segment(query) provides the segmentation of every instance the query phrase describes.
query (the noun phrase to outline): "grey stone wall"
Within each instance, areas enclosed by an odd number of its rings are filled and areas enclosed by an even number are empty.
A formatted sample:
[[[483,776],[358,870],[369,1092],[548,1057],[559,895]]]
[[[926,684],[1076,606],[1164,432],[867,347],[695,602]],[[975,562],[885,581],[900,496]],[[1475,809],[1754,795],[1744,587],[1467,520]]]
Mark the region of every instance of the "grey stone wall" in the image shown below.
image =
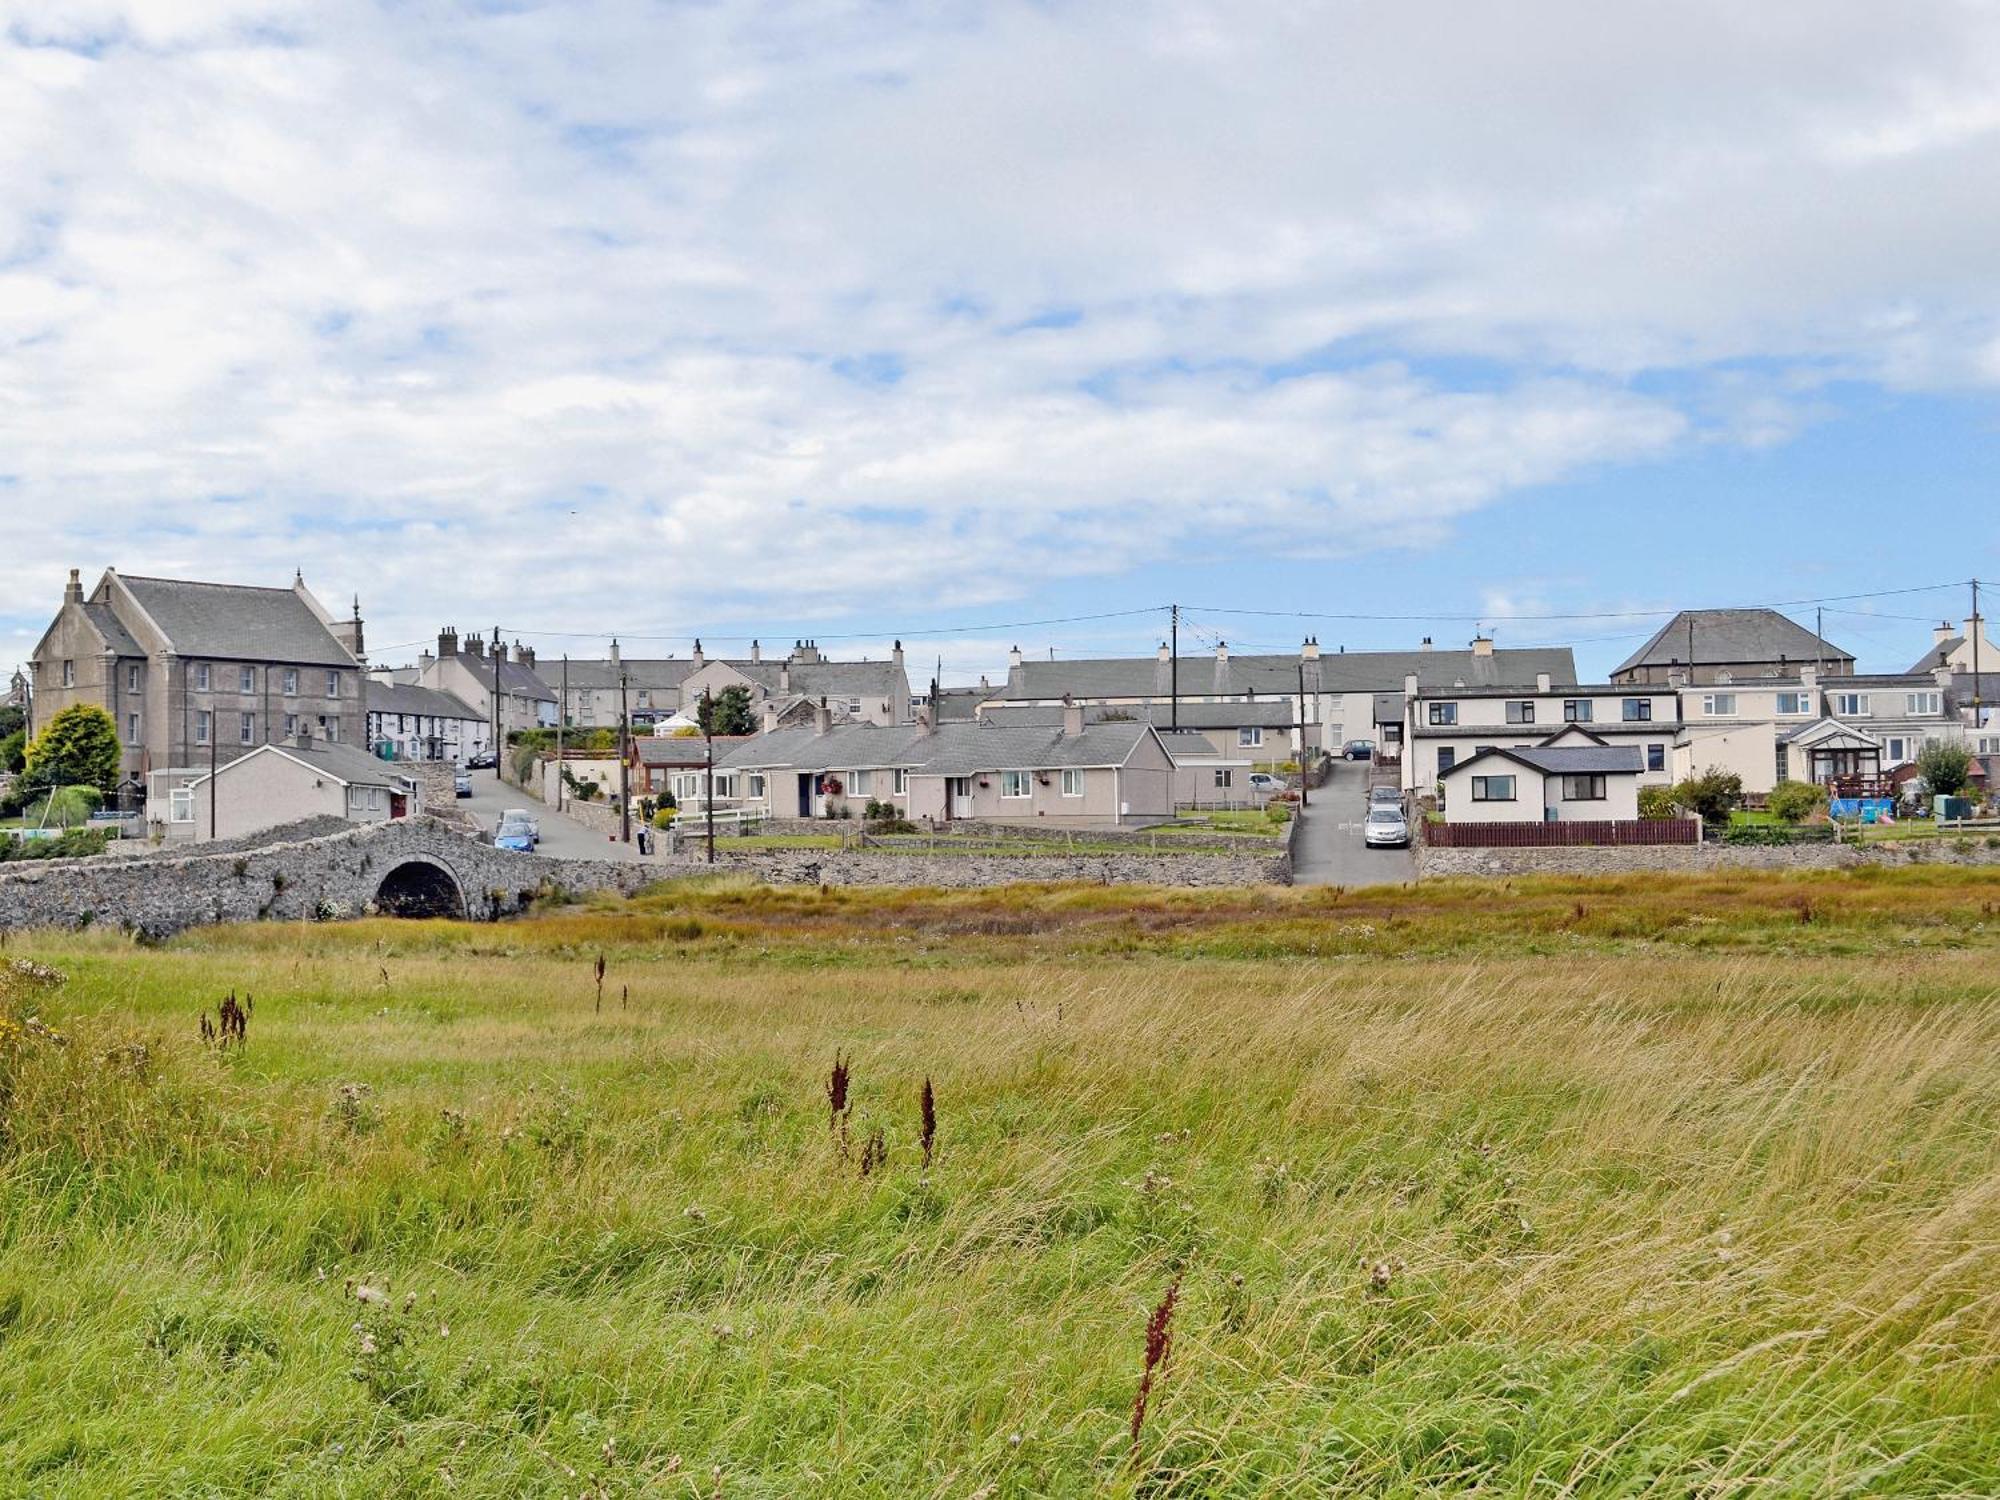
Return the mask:
[[[747,873],[773,884],[981,888],[1021,882],[1085,882],[1099,884],[1144,884],[1186,888],[1290,884],[1291,870],[1289,855],[1205,854],[1034,855],[922,854],[832,850],[730,851],[726,840],[718,840],[717,861],[709,865],[698,853],[651,860],[640,866],[659,878],[719,872]]]
[[[1989,845],[1985,834],[1864,844],[1765,846],[1710,843],[1696,846],[1578,847],[1491,849],[1444,849],[1420,845],[1416,854],[1418,879],[1552,874],[1611,875],[1644,872],[1698,873],[1738,869],[1799,870],[1875,867],[1891,868],[1916,864],[2000,865],[2000,844]]]

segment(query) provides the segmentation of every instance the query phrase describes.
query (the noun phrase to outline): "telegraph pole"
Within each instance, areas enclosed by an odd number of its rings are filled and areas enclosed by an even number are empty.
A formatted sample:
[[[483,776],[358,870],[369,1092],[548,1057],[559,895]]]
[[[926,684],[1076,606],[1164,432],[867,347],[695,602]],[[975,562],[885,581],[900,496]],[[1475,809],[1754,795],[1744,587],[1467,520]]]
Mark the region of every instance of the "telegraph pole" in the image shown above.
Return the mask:
[[[707,862],[713,864],[716,860],[714,790],[713,710],[711,691],[705,687],[703,694],[702,723],[706,753],[706,788]]]
[[[557,732],[557,745],[558,759],[556,783],[556,809],[561,812],[564,801],[564,757],[565,731],[568,702],[568,662],[566,652],[561,661],[561,696],[559,704]]]
[[[1306,688],[1304,664],[1302,660],[1298,665],[1300,718],[1298,760],[1301,770],[1300,806],[1302,810],[1309,805],[1309,779],[1310,775],[1306,744]]]
[[[1980,582],[1976,578],[1971,581],[1971,600],[1972,606],[1970,628],[1972,640],[1973,702],[1975,731],[1983,726],[1983,702],[1980,677],[1981,667],[1981,638],[1983,634],[1983,623],[1980,616],[1979,595]]]
[[[492,730],[496,780],[504,779],[501,765],[503,746],[501,731],[501,676],[499,654],[500,629],[496,624],[490,646],[492,665]]]
[[[620,700],[619,771],[621,826],[621,841],[627,844],[631,843],[631,829],[629,783],[629,754],[630,742],[627,694],[628,671],[621,660],[619,682]]]
[[[1180,612],[1178,604],[1170,605],[1170,690],[1171,696],[1170,727],[1178,731],[1178,631]]]

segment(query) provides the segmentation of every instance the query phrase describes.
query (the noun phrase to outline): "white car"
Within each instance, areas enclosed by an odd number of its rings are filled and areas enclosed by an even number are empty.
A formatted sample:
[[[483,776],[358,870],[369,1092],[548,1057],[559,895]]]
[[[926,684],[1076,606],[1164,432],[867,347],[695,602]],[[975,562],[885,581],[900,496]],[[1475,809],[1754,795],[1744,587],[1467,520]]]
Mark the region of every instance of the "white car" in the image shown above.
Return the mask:
[[[1411,841],[1410,828],[1401,810],[1394,807],[1372,806],[1364,824],[1364,842],[1366,847],[1408,847]]]
[[[1251,773],[1248,778],[1248,788],[1253,795],[1274,796],[1285,790],[1285,783],[1282,778],[1268,773]]]

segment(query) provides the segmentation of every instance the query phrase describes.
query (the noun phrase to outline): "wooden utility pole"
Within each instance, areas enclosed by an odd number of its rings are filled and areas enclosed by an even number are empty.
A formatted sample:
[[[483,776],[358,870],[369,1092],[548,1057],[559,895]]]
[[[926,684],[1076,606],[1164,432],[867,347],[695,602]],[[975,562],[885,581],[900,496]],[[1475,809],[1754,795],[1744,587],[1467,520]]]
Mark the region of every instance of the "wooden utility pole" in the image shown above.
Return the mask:
[[[627,844],[632,842],[630,811],[629,778],[629,749],[630,741],[627,696],[628,671],[621,660],[619,680],[620,702],[619,777],[621,813],[621,841]]]
[[[1301,788],[1300,803],[1302,810],[1309,805],[1309,790],[1310,764],[1307,754],[1306,688],[1304,662],[1298,664],[1299,690],[1299,740],[1298,761],[1301,771]]]
[[[1979,595],[1980,582],[1976,578],[1971,581],[1971,613],[1970,630],[1972,643],[1973,703],[1975,730],[1983,727],[1983,701],[1981,689],[1981,638],[1984,632],[1980,614]]]
[[[1171,698],[1170,727],[1178,731],[1178,630],[1180,615],[1179,605],[1170,605],[1170,694]]]
[[[216,714],[212,708],[208,712],[210,763],[209,773],[210,789],[210,839],[214,840],[220,837],[217,825],[217,782],[218,762],[217,747],[219,724]]]
[[[566,652],[561,661],[561,694],[558,708],[557,745],[556,808],[560,813],[564,804],[565,787],[564,774],[565,768],[564,755],[568,697],[568,663]]]
[[[494,764],[496,779],[504,779],[501,766],[503,745],[501,733],[501,696],[502,690],[499,652],[500,628],[495,626],[490,648],[492,665],[492,729]]]
[[[702,723],[706,753],[706,788],[707,862],[713,864],[716,860],[714,790],[713,710],[711,691],[705,687],[703,694]]]

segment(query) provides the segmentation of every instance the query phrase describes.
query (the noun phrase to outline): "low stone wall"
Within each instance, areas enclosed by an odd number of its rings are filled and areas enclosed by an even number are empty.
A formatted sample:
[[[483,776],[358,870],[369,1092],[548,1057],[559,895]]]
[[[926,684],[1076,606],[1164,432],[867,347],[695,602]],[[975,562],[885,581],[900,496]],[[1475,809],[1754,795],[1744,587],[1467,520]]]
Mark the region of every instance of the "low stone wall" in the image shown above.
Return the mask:
[[[1733,845],[1713,842],[1695,846],[1580,847],[1446,849],[1423,845],[1416,852],[1418,879],[1531,875],[1614,875],[1641,872],[1703,873],[1738,869],[1788,870],[1890,868],[1919,864],[2000,865],[2000,845],[1989,845],[1985,837],[1917,839],[1861,844]]]
[[[793,850],[730,851],[727,840],[718,840],[717,860],[711,865],[697,854],[650,860],[639,866],[657,879],[721,872],[749,874],[773,884],[982,888],[1014,883],[1081,882],[1096,884],[1140,884],[1187,888],[1290,884],[1291,870],[1289,855],[1205,854],[1032,855],[930,854],[799,849]]]

